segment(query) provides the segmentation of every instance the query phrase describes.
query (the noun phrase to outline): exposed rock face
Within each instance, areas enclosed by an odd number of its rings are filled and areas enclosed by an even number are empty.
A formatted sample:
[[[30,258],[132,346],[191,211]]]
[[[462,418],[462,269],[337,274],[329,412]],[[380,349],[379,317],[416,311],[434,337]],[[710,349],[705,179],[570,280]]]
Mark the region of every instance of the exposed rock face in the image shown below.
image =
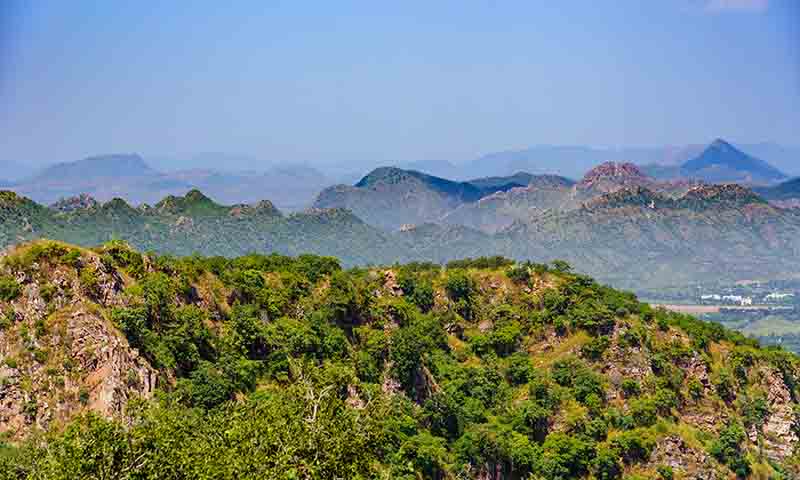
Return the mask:
[[[579,185],[582,187],[590,187],[602,180],[613,180],[620,183],[634,185],[653,182],[653,180],[642,172],[637,166],[631,163],[624,163],[608,162],[600,165],[589,171],[584,177]]]
[[[617,325],[611,337],[612,342],[605,355],[603,372],[615,386],[619,386],[623,380],[630,378],[640,382],[653,373],[649,358],[650,353],[641,345],[633,345],[621,346],[621,339],[630,327]],[[608,394],[609,400],[617,398],[619,392],[615,389],[609,389]]]
[[[81,377],[85,378],[84,385],[89,391],[89,407],[107,416],[114,416],[122,414],[128,399],[137,394],[148,399],[154,391],[157,381],[157,372],[133,349],[121,335],[102,318],[85,310],[77,310],[68,319],[67,334],[72,340],[69,353],[82,371]]]
[[[27,270],[19,270],[13,276],[22,287],[20,296],[2,307],[2,314],[11,324],[0,330],[0,433],[6,432],[13,439],[23,438],[37,428],[45,428],[54,421],[67,421],[80,411],[91,410],[107,417],[122,417],[128,400],[136,396],[147,398],[153,395],[158,373],[130,346],[125,338],[104,316],[103,308],[124,305],[123,282],[115,269],[103,263],[97,254],[86,252],[79,259],[80,271],[89,273],[93,281],[89,284],[82,283],[75,268],[61,264],[56,265],[35,263]]]
[[[697,480],[714,480],[728,477],[718,475],[715,461],[705,453],[692,448],[679,436],[670,435],[660,440],[651,454],[650,463],[656,466],[662,465],[671,467],[675,473],[684,475],[677,478],[689,478]]]
[[[128,400],[134,396],[151,397],[157,382],[157,373],[93,307],[82,305],[55,313],[46,326],[51,332],[39,338],[29,339],[35,344],[26,349],[36,352],[49,352],[46,358],[24,351],[25,346],[16,344],[6,335],[0,335],[0,362],[6,363],[0,369],[0,432],[9,432],[13,438],[20,438],[28,433],[34,425],[43,428],[54,420],[64,420],[87,408],[108,417],[122,417]]]
[[[49,206],[52,209],[61,212],[69,212],[97,208],[99,204],[96,199],[85,193],[76,196],[63,198]]]
[[[764,380],[767,391],[767,398],[770,414],[761,428],[764,440],[764,453],[773,460],[782,460],[791,455],[799,439],[795,427],[795,416],[792,406],[791,394],[779,372],[773,369],[765,371]]]

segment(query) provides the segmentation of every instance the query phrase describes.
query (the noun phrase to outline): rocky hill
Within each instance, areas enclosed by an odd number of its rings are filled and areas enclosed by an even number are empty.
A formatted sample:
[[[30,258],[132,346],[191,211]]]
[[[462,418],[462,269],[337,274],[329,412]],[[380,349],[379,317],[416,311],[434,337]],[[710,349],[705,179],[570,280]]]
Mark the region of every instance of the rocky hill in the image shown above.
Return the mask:
[[[372,263],[380,259],[388,262],[406,260],[403,248],[388,235],[366,224],[347,210],[321,209],[287,215],[283,214],[267,201],[246,205],[225,206],[217,204],[196,189],[183,196],[168,196],[152,206],[133,207],[120,198],[102,204],[85,198],[62,202],[54,209],[46,208],[10,192],[0,192],[0,244],[7,246],[30,239],[51,238],[88,246],[114,239],[122,239],[141,249],[177,255],[190,255],[194,253],[235,256],[253,252],[278,252],[287,254],[315,252],[342,256],[349,265]]]
[[[603,272],[604,278],[615,284],[635,288],[636,282],[663,285],[684,285],[710,279],[774,278],[800,267],[796,237],[800,220],[799,213],[772,207],[750,190],[736,185],[726,186],[699,186],[676,198],[640,187],[628,188],[599,197],[574,210],[548,213],[525,222],[518,222],[500,234],[512,247],[512,255],[517,258],[564,258],[591,272]],[[535,237],[536,242],[525,241]]]
[[[474,202],[491,193],[516,187],[530,177],[523,173],[511,177],[489,178],[468,182],[457,182],[411,170],[405,170],[394,167],[382,167],[372,171],[353,186],[339,185],[327,188],[320,193],[314,203],[314,208],[344,208],[352,211],[369,224],[388,230],[395,230],[406,224],[419,224],[429,222],[437,222],[446,214],[461,205]]]
[[[605,162],[588,171],[579,182],[573,182],[563,177],[548,175],[532,176],[526,187],[502,191],[483,197],[477,202],[463,205],[443,217],[443,223],[453,225],[464,225],[491,233],[497,232],[509,227],[516,221],[527,222],[548,212],[566,212],[579,208],[584,204],[604,195],[630,187],[640,187],[663,193],[670,196],[679,196],[687,192],[697,182],[685,181],[660,182],[646,174],[636,165],[629,163]]]
[[[551,265],[513,262],[498,256],[453,262],[445,268],[422,263],[343,271],[334,257],[254,255],[233,259],[142,255],[117,241],[90,250],[42,240],[12,249],[0,262],[0,478],[99,478],[109,474],[129,478],[419,478],[446,479],[797,478],[799,358],[784,351],[759,348],[754,342],[716,325],[642,305],[631,295],[598,284],[559,261]]]

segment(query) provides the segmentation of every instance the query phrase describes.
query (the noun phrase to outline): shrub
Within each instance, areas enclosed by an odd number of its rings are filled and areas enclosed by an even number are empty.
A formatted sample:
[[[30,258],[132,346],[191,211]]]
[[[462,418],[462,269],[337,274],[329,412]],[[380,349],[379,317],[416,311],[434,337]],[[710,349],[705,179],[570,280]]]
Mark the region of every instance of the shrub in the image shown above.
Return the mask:
[[[674,480],[674,473],[672,467],[666,465],[662,465],[657,467],[657,472],[662,480]]]
[[[90,394],[88,390],[84,387],[81,387],[78,393],[78,398],[79,402],[83,405],[87,405],[90,399]]]
[[[582,356],[591,360],[599,360],[610,345],[610,341],[609,337],[604,335],[605,336],[594,337],[586,344],[581,349]]]
[[[751,468],[748,460],[744,453],[741,445],[746,439],[745,432],[741,425],[736,422],[730,422],[724,429],[720,431],[719,437],[711,446],[710,453],[719,461],[727,465],[736,474],[738,478],[748,478],[751,472]]]
[[[506,275],[515,283],[520,284],[527,284],[530,280],[531,276],[531,272],[530,267],[528,262],[523,264],[517,264],[511,267],[506,271]]]
[[[99,285],[99,281],[96,273],[93,269],[85,268],[80,271],[79,277],[79,281],[83,289],[87,295],[94,297],[98,296],[100,292]]]
[[[629,378],[622,381],[621,388],[623,393],[626,398],[631,398],[636,397],[640,394],[641,390],[640,384],[635,380]]]
[[[21,287],[17,281],[13,277],[7,276],[0,276],[0,300],[7,302],[13,301],[20,296],[21,292]]]
[[[506,374],[510,382],[514,385],[519,385],[527,383],[534,373],[534,367],[529,355],[523,352],[519,352],[508,357],[508,366]]]

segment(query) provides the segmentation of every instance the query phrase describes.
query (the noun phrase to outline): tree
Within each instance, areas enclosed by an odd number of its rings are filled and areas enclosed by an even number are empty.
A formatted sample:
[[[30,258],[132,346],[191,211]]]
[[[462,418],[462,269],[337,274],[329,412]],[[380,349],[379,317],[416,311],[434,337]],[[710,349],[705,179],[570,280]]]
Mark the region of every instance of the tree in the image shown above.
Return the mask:
[[[741,445],[746,439],[745,431],[739,423],[735,421],[731,421],[721,430],[718,438],[712,445],[710,451],[715,458],[722,463],[727,465],[740,479],[748,478],[751,472],[750,464],[744,453]]]

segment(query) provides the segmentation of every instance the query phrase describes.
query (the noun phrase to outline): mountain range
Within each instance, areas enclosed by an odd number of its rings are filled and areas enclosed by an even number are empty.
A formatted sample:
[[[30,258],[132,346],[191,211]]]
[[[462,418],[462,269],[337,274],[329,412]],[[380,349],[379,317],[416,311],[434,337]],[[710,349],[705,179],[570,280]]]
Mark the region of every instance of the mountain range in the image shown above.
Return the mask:
[[[224,206],[195,189],[182,196],[168,196],[155,204],[134,207],[119,198],[102,203],[83,195],[45,207],[9,191],[0,195],[0,245],[7,246],[35,238],[52,238],[82,245],[95,245],[111,239],[123,239],[142,250],[181,255],[200,254],[235,256],[251,252],[312,253],[338,256],[348,265],[386,264],[409,261],[445,262],[457,258],[497,255],[540,261],[565,259],[584,271],[620,287],[642,290],[711,280],[726,281],[793,276],[800,270],[800,210],[775,207],[748,188],[734,184],[716,185],[687,182],[660,182],[647,176],[632,164],[604,164],[590,171],[577,184],[563,177],[522,175],[512,178],[529,180],[525,187],[502,178],[457,182],[392,168],[378,169],[355,186],[320,196],[332,201],[300,213],[283,214],[268,201]]]
[[[138,154],[117,154],[89,157],[79,161],[59,163],[48,167],[30,177],[11,183],[6,187],[37,201],[49,204],[64,198],[86,193],[101,201],[107,201],[119,196],[132,204],[153,203],[168,195],[182,195],[193,189],[201,189],[219,201],[229,203],[246,203],[257,202],[267,194],[277,205],[287,210],[299,210],[308,206],[316,193],[333,181],[315,169],[302,165],[279,165],[262,172],[224,170],[226,156],[217,157],[219,167],[215,169],[197,169],[162,172],[153,168]]]
[[[458,171],[451,174],[449,178],[465,179],[486,176],[509,175],[518,171],[524,171],[540,174],[557,174],[572,178],[578,178],[586,171],[599,164],[609,162],[625,162],[647,167],[646,171],[655,177],[670,176],[678,176],[682,173],[676,168],[701,155],[703,151],[720,143],[729,143],[719,139],[709,144],[671,145],[666,146],[642,147],[602,148],[578,145],[571,146],[557,145],[542,145],[521,149],[491,153],[458,165]],[[800,175],[800,147],[790,147],[769,143],[737,145],[738,149],[751,157],[760,159],[791,175]],[[453,170],[442,168],[440,163],[430,164],[431,171],[426,169],[427,165],[423,162],[412,167],[435,175],[437,171],[446,172]]]
[[[453,181],[412,170],[405,170],[394,167],[381,167],[369,173],[353,186],[341,185],[326,188],[318,195],[313,204],[314,208],[344,208],[350,210],[370,224],[387,229],[397,229],[403,225],[437,221],[446,214],[461,205],[475,202],[488,194],[526,185],[530,182],[532,175],[522,173],[508,177],[493,177],[464,182]]]

